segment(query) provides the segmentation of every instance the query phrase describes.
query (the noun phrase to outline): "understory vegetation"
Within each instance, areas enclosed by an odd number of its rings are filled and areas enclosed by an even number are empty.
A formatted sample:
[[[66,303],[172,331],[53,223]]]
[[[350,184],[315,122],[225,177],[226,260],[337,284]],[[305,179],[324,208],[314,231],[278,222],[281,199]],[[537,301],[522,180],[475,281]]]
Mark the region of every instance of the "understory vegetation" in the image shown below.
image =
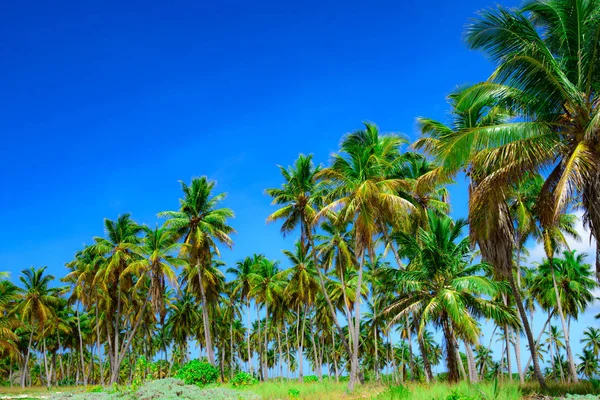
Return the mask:
[[[226,207],[226,195],[205,175],[182,183],[179,203],[174,197],[171,209],[158,212],[155,227],[139,224],[129,213],[104,220],[104,234],[94,237],[67,262],[64,276],[54,277],[43,267],[24,268],[19,276],[0,278],[0,378],[4,386],[60,388],[78,386],[83,393],[65,394],[66,398],[91,398],[94,387],[102,398],[298,398],[446,399],[511,399],[525,396],[599,393],[596,380],[600,371],[600,328],[586,327],[581,343],[573,343],[571,327],[594,302],[600,274],[600,249],[589,255],[570,249],[569,242],[591,239],[577,228],[580,221],[596,241],[600,232],[600,0],[534,0],[519,9],[496,8],[482,12],[466,27],[466,44],[494,62],[495,70],[487,81],[462,88],[449,95],[450,116],[447,121],[417,118],[421,136],[412,143],[398,133],[381,133],[373,122],[343,136],[338,149],[323,166],[302,153],[289,167],[278,167],[282,185],[265,191],[274,208],[264,219],[278,228],[290,245],[275,259],[262,254],[244,254],[235,264],[225,265],[220,252],[235,245],[234,210]],[[448,187],[460,179],[468,180],[468,218],[452,219]],[[545,258],[539,262],[530,261],[528,250],[535,242],[543,247]],[[484,327],[490,327],[491,335],[483,340]]]

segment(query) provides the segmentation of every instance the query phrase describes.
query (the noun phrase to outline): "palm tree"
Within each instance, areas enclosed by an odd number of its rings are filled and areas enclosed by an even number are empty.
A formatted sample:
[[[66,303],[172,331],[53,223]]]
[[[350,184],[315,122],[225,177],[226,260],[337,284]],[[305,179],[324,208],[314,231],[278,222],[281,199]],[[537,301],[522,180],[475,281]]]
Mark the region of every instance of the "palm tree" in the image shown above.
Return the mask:
[[[340,154],[334,154],[331,166],[322,170],[316,175],[332,188],[327,197],[328,204],[315,216],[316,221],[334,211],[338,211],[342,221],[353,223],[354,242],[358,264],[358,279],[353,321],[349,321],[348,325],[352,342],[352,351],[349,390],[353,390],[358,377],[358,361],[361,312],[360,311],[360,291],[362,286],[365,258],[368,254],[373,261],[375,237],[382,232],[382,221],[395,221],[405,217],[413,207],[410,202],[397,194],[407,183],[392,177],[392,173],[402,158],[399,148],[405,141],[396,135],[381,135],[377,126],[365,122],[365,129],[353,132],[342,140]]]
[[[122,274],[130,263],[141,258],[138,246],[140,242],[139,235],[143,228],[132,220],[129,214],[123,214],[115,221],[104,219],[106,238],[95,237],[94,253],[106,255],[107,263],[101,263],[101,267],[96,273],[95,280],[99,280],[109,298],[106,303],[110,309],[106,310],[107,315],[113,315],[112,328],[114,337],[112,344],[112,367],[110,383],[116,383],[119,377],[120,368],[128,348],[136,333],[143,316],[145,305],[139,308],[138,316],[129,330],[129,334],[120,346],[120,334],[122,321],[126,315],[123,309],[123,299],[133,286],[132,278]],[[116,300],[116,310],[112,307]],[[130,315],[136,313],[131,311]],[[108,336],[112,332],[107,332]]]
[[[174,342],[179,348],[183,361],[188,360],[188,339],[193,329],[197,324],[200,319],[196,305],[196,302],[192,294],[188,292],[183,292],[172,305],[173,309],[166,322],[166,326],[169,331],[169,337],[173,338]]]
[[[581,362],[577,368],[577,372],[585,376],[589,379],[592,379],[600,370],[600,364],[597,355],[595,355],[592,349],[583,349],[583,354],[579,356]]]
[[[597,358],[600,353],[600,328],[589,327],[583,332],[583,336],[580,342],[583,344],[585,349],[590,349]]]
[[[482,51],[496,63],[496,69],[484,87],[495,91],[500,100],[511,104],[519,118],[496,128],[476,129],[469,133],[469,140],[477,144],[477,151],[483,151],[488,162],[487,167],[495,171],[486,183],[489,188],[518,180],[526,173],[550,166],[554,169],[548,174],[540,199],[543,224],[551,223],[570,201],[580,195],[585,212],[584,217],[594,238],[600,237],[600,189],[598,124],[600,120],[597,91],[600,54],[597,50],[599,44],[597,34],[600,24],[596,14],[600,3],[596,0],[577,1],[559,0],[536,0],[528,3],[520,10],[499,8],[484,12],[468,27],[466,36],[469,47]],[[596,273],[600,274],[600,248],[597,248]]]
[[[44,266],[36,269],[33,267],[23,270],[19,278],[23,285],[21,289],[21,295],[22,299],[16,306],[14,310],[21,320],[28,323],[30,331],[29,341],[21,375],[21,387],[24,388],[25,384],[25,378],[31,352],[31,348],[34,332],[43,332],[45,325],[50,318],[55,315],[56,308],[59,304],[59,297],[60,289],[48,287],[54,279],[54,275],[45,274],[47,267]]]
[[[182,244],[177,242],[177,233],[165,227],[158,228],[158,226],[153,230],[145,226],[143,228],[145,235],[138,251],[142,254],[148,256],[132,262],[131,262],[123,272],[123,275],[130,273],[137,277],[137,285],[142,284],[147,278],[150,282],[149,291],[150,302],[154,313],[160,315],[161,324],[163,324],[166,313],[164,301],[164,294],[167,288],[166,283],[168,282],[175,286],[177,285],[177,277],[173,267],[185,265],[185,261],[174,255],[182,248]]]
[[[261,258],[257,264],[255,270],[251,275],[251,280],[253,288],[251,294],[256,300],[257,304],[263,304],[265,308],[264,346],[261,361],[264,380],[268,379],[268,368],[267,361],[268,342],[267,338],[268,334],[269,316],[269,307],[275,307],[281,300],[281,295],[285,287],[285,277],[288,271],[279,271],[278,266],[279,262],[270,260],[266,258]]]
[[[506,125],[512,111],[505,102],[498,101],[497,97],[502,93],[502,88],[478,85],[452,93],[449,97],[452,108],[453,121],[449,127],[436,120],[422,118],[418,119],[423,134],[427,136],[415,141],[415,147],[423,149],[435,157],[436,162],[439,166],[435,174],[445,178],[456,175],[462,169],[469,179],[469,215],[470,235],[472,242],[478,244],[484,261],[493,266],[499,278],[508,280],[522,321],[532,358],[535,375],[541,386],[546,387],[539,364],[533,335],[519,291],[513,275],[513,262],[515,240],[513,223],[507,202],[509,194],[508,189],[498,185],[492,185],[487,182],[488,176],[495,176],[490,172],[487,146],[491,146],[498,137],[504,137],[507,130]],[[473,137],[473,132],[481,132],[487,134]]]
[[[284,298],[289,300],[289,305],[297,310],[297,316],[299,319],[302,314],[302,326],[299,332],[304,332],[308,310],[314,305],[316,296],[319,286],[315,277],[316,273],[314,262],[310,254],[311,250],[308,246],[303,246],[302,242],[299,241],[294,244],[294,251],[283,250],[284,255],[287,257],[291,265],[289,281],[285,289]],[[298,354],[299,370],[298,381],[303,382],[303,359],[304,335],[301,335],[297,344]],[[299,325],[300,321],[298,319],[297,324]]]
[[[519,326],[517,317],[510,308],[481,296],[489,296],[493,298],[503,286],[480,274],[488,271],[489,267],[485,264],[469,265],[471,254],[468,237],[458,241],[466,224],[464,220],[453,221],[448,217],[429,211],[429,231],[421,228],[417,238],[405,233],[397,233],[402,255],[409,258],[410,262],[406,271],[398,271],[398,284],[403,286],[404,290],[397,301],[387,307],[385,312],[394,314],[392,321],[402,318],[409,313],[418,316],[418,336],[422,338],[427,324],[431,322],[442,328],[446,347],[446,357],[449,380],[453,382],[459,380],[457,345],[456,339],[457,335],[469,343],[477,343],[480,330],[476,318],[481,317],[491,318],[497,323],[513,326]]]
[[[315,248],[313,233],[315,229],[315,217],[322,202],[324,193],[323,186],[318,183],[317,177],[321,170],[321,166],[315,166],[313,162],[313,156],[300,154],[294,165],[287,168],[279,166],[284,181],[281,188],[266,189],[266,193],[273,198],[272,205],[283,206],[267,217],[267,222],[282,220],[281,233],[285,236],[299,226],[300,234],[300,242],[303,247]],[[324,277],[318,265],[317,253],[313,251],[312,256],[322,293],[327,302],[332,319],[337,329],[343,345],[349,354],[350,348],[344,336],[343,331],[332,303],[326,290]]]
[[[248,370],[252,374],[253,369],[251,360],[252,356],[250,341],[250,331],[251,327],[250,316],[250,294],[252,290],[252,283],[251,281],[255,266],[260,258],[256,253],[253,257],[247,257],[236,263],[235,267],[229,267],[226,272],[234,275],[233,283],[232,294],[245,302],[247,311],[247,324],[246,335]]]
[[[204,270],[212,264],[212,253],[219,255],[217,243],[222,243],[229,247],[233,246],[233,242],[229,235],[235,231],[228,223],[228,219],[233,218],[234,214],[230,208],[219,208],[220,204],[226,197],[226,193],[213,194],[216,183],[204,177],[192,179],[190,186],[180,182],[184,196],[180,201],[180,211],[167,211],[159,213],[158,216],[169,218],[165,224],[179,231],[184,237],[184,252],[187,256],[189,264],[196,267],[202,309],[205,343],[207,350],[209,363],[215,364],[214,351],[212,344],[208,311],[208,305],[204,281]]]

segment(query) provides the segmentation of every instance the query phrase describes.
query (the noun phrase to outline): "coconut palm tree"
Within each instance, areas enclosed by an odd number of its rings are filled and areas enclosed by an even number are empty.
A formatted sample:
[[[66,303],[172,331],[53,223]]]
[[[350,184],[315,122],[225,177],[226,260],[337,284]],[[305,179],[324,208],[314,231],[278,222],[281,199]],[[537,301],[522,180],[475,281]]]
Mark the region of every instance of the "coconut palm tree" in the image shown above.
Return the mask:
[[[180,201],[180,209],[176,211],[167,211],[159,213],[158,216],[168,218],[165,225],[176,229],[184,237],[183,242],[186,246],[181,249],[186,256],[189,264],[195,267],[201,301],[205,342],[209,362],[215,365],[214,352],[211,337],[207,298],[204,281],[204,270],[211,266],[213,254],[219,255],[218,242],[230,247],[234,244],[230,236],[235,231],[228,223],[228,219],[233,218],[234,214],[230,208],[219,208],[221,203],[226,197],[226,193],[214,194],[215,182],[209,180],[205,177],[193,178],[189,187],[184,182],[180,182],[184,196]]]
[[[44,331],[45,325],[49,319],[55,315],[56,309],[60,301],[60,289],[49,287],[54,279],[54,275],[45,274],[46,266],[38,268],[31,267],[28,269],[22,270],[20,280],[23,285],[21,289],[21,301],[17,303],[13,313],[18,315],[20,319],[29,325],[30,333],[27,352],[24,358],[24,366],[21,373],[21,387],[24,388],[25,384],[25,379],[31,353],[31,348],[34,334],[36,331],[40,334]]]
[[[312,155],[307,156],[300,154],[294,165],[287,168],[279,166],[284,182],[280,188],[267,189],[266,193],[273,198],[272,205],[282,206],[267,218],[268,223],[282,220],[281,233],[285,236],[299,227],[300,233],[300,243],[304,247],[316,248],[314,243],[315,217],[323,199],[324,187],[318,181],[317,176],[323,168],[314,165]],[[317,259],[317,253],[313,251],[312,256],[322,293],[327,302],[330,313],[344,347],[350,354],[350,348],[344,336],[333,305],[326,290],[326,284]]]
[[[502,94],[502,88],[490,86],[477,85],[453,92],[448,98],[452,108],[452,123],[448,126],[438,121],[425,118],[417,119],[425,136],[416,141],[414,146],[423,149],[434,157],[439,167],[434,174],[443,178],[455,176],[460,170],[464,171],[469,180],[469,221],[471,242],[478,243],[483,260],[494,266],[497,279],[507,280],[511,287],[527,339],[533,362],[534,373],[541,386],[546,387],[535,351],[535,342],[518,287],[513,274],[513,264],[515,239],[513,222],[507,201],[510,195],[508,187],[490,185],[487,180],[491,173],[488,166],[487,147],[499,136],[506,131],[505,125],[513,113],[508,103],[499,101],[498,97]],[[474,138],[472,133],[480,131],[489,133]]]
[[[269,308],[275,308],[281,301],[281,295],[285,289],[286,283],[285,278],[288,273],[287,271],[280,271],[278,267],[279,262],[270,260],[264,257],[259,260],[256,266],[255,270],[251,275],[251,280],[253,288],[251,294],[256,300],[257,304],[261,304],[265,306],[265,323],[263,332],[264,338],[263,350],[261,360],[263,379],[268,379],[268,362],[267,364],[268,338],[269,312],[273,313]]]
[[[592,349],[583,349],[583,353],[579,357],[581,362],[579,363],[577,368],[577,372],[583,375],[589,379],[591,379],[595,376],[600,372],[600,362],[598,361],[598,357],[594,353]]]
[[[314,304],[319,287],[316,277],[316,269],[311,254],[312,250],[308,246],[304,246],[299,240],[294,245],[294,251],[283,250],[284,255],[288,258],[291,267],[289,271],[289,280],[283,294],[284,298],[289,299],[289,304],[293,309],[297,310],[297,318],[302,317],[300,332],[305,332],[305,327],[307,314]],[[303,359],[304,335],[300,335],[299,342],[297,343],[299,368],[298,381],[303,382]],[[298,319],[297,324],[301,324]]]
[[[486,264],[469,265],[471,258],[468,237],[458,241],[466,224],[463,220],[453,221],[448,217],[429,211],[429,230],[420,229],[418,239],[406,233],[397,233],[402,255],[409,258],[410,262],[406,271],[398,271],[399,282],[405,289],[397,301],[387,307],[384,311],[393,315],[392,321],[402,318],[410,312],[418,317],[418,335],[421,339],[428,323],[441,327],[444,335],[447,366],[450,382],[458,381],[459,377],[456,339],[457,335],[470,343],[477,343],[480,330],[476,319],[480,317],[490,318],[502,325],[519,326],[518,320],[512,309],[480,295],[494,297],[503,286],[480,274],[490,269]]]
[[[495,62],[496,69],[484,87],[495,92],[501,101],[511,105],[519,118],[498,127],[475,129],[469,132],[465,140],[476,144],[476,151],[485,153],[486,167],[493,171],[485,185],[491,190],[518,180],[526,173],[552,166],[552,171],[548,174],[540,197],[543,225],[550,224],[572,199],[581,196],[585,221],[596,239],[600,234],[600,208],[599,135],[600,109],[598,105],[598,85],[600,53],[597,35],[600,25],[597,15],[600,4],[597,0],[576,1],[560,0],[533,0],[520,9],[508,10],[502,7],[484,12],[467,28],[466,39],[470,48],[480,50]],[[597,251],[596,268],[600,274],[600,247]]]
[[[246,257],[241,261],[236,262],[235,267],[229,267],[226,272],[234,275],[233,282],[232,294],[238,298],[246,304],[247,318],[246,340],[247,348],[248,371],[252,374],[253,370],[251,359],[252,359],[252,354],[250,340],[250,331],[251,327],[250,314],[250,294],[252,290],[252,274],[257,263],[260,259],[259,255],[256,254],[252,257]]]
[[[583,336],[580,341],[584,346],[585,349],[590,349],[597,358],[600,354],[600,328],[589,327],[583,332]]]
[[[167,283],[177,287],[177,276],[173,267],[183,266],[187,263],[175,255],[180,251],[183,245],[177,242],[177,232],[165,227],[150,229],[144,225],[143,230],[145,235],[141,244],[138,250],[144,257],[138,260],[132,261],[123,272],[123,275],[132,274],[136,276],[138,285],[142,284],[147,278],[150,282],[149,291],[150,302],[154,313],[160,316],[161,325],[166,315],[166,310],[164,300],[164,294],[167,288]]]
[[[382,233],[382,221],[396,221],[406,217],[414,207],[409,201],[398,195],[399,191],[408,185],[400,179],[392,177],[392,173],[402,159],[400,147],[405,141],[396,135],[381,135],[377,126],[365,122],[365,129],[351,133],[343,139],[339,153],[332,156],[332,165],[316,174],[332,189],[327,196],[327,203],[314,218],[318,220],[337,210],[342,221],[353,223],[354,242],[358,264],[358,275],[356,299],[353,321],[349,321],[348,326],[352,340],[352,351],[349,390],[353,390],[358,378],[359,362],[358,358],[361,314],[360,309],[360,292],[363,280],[363,269],[366,256],[374,259],[374,247],[376,236]]]

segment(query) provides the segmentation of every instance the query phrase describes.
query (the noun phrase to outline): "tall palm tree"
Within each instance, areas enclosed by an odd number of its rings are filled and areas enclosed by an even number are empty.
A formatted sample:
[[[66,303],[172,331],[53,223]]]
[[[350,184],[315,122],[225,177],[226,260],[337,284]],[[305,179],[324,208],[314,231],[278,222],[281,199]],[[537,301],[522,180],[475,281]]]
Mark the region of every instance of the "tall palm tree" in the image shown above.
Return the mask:
[[[189,186],[180,181],[184,196],[180,201],[180,209],[176,211],[167,211],[159,213],[158,217],[167,217],[166,225],[178,230],[184,237],[183,241],[186,246],[183,250],[190,264],[196,267],[202,310],[205,341],[207,349],[208,359],[211,364],[215,364],[214,353],[211,337],[207,298],[204,281],[204,269],[212,265],[212,253],[219,255],[217,243],[222,243],[229,247],[233,245],[230,235],[236,231],[228,224],[228,219],[233,218],[234,214],[230,208],[219,208],[221,203],[226,197],[226,193],[213,194],[216,183],[207,179],[207,177],[193,178]]]
[[[297,310],[297,316],[299,320],[302,314],[302,326],[299,332],[304,332],[308,310],[314,305],[317,292],[319,288],[316,277],[316,271],[313,259],[310,254],[312,250],[307,246],[303,246],[299,240],[294,246],[294,251],[283,250],[284,255],[287,257],[291,265],[289,272],[290,276],[285,290],[284,297],[289,300],[290,306]],[[300,335],[300,338],[297,344],[298,354],[299,370],[298,381],[303,382],[303,359],[304,335]],[[301,324],[298,319],[297,324]]]
[[[285,287],[287,271],[279,271],[278,266],[279,262],[270,260],[266,258],[261,258],[251,276],[253,288],[251,293],[255,298],[257,303],[265,305],[265,319],[263,352],[261,358],[262,369],[264,380],[268,379],[268,367],[267,363],[268,339],[269,312],[273,312],[268,307],[275,307],[281,300],[281,295]]]
[[[513,261],[515,240],[513,223],[508,203],[509,190],[499,185],[490,185],[487,181],[491,175],[487,148],[511,131],[506,128],[507,122],[513,113],[508,103],[497,100],[503,92],[502,88],[495,86],[476,85],[471,87],[459,90],[448,97],[452,107],[452,123],[449,127],[438,121],[425,118],[418,119],[422,132],[425,136],[415,142],[415,147],[423,149],[435,157],[438,167],[436,174],[442,177],[451,177],[464,170],[469,180],[469,216],[470,236],[473,242],[478,244],[483,259],[494,267],[498,279],[505,279],[509,282],[528,342],[533,362],[534,373],[541,386],[546,387],[539,364],[533,335],[521,297],[513,275]],[[487,133],[476,136],[472,133],[481,131]]]
[[[429,211],[429,230],[420,229],[418,239],[409,234],[398,233],[398,241],[401,246],[401,254],[411,260],[406,271],[398,271],[399,282],[405,289],[397,301],[387,307],[385,312],[394,314],[392,321],[402,318],[410,312],[418,317],[418,334],[421,339],[428,323],[432,323],[442,328],[445,340],[447,367],[450,381],[459,381],[456,335],[471,343],[477,343],[480,330],[476,318],[483,317],[490,318],[499,324],[515,326],[519,325],[517,317],[510,308],[481,296],[494,297],[502,286],[482,274],[489,268],[486,264],[469,265],[471,258],[471,252],[469,248],[469,237],[459,240],[466,222],[462,220],[453,221],[448,217]]]
[[[192,294],[188,292],[183,292],[175,301],[172,305],[173,309],[166,322],[166,326],[169,332],[169,336],[172,337],[175,343],[179,348],[183,361],[188,360],[188,341],[194,326],[196,326],[200,318],[196,305],[196,302]]]
[[[469,132],[467,140],[476,143],[477,151],[485,154],[487,168],[493,171],[485,185],[489,188],[501,186],[520,179],[527,172],[552,167],[552,171],[547,176],[540,199],[543,224],[551,223],[570,201],[580,195],[585,212],[584,219],[594,237],[600,237],[600,141],[598,97],[600,58],[598,35],[600,24],[597,14],[600,3],[596,0],[573,1],[567,0],[536,0],[528,2],[522,9],[508,10],[502,7],[484,12],[467,28],[466,39],[470,48],[480,50],[495,62],[496,70],[483,86],[494,91],[501,101],[511,105],[519,118],[495,128],[486,127]],[[600,248],[597,248],[596,273],[600,275]]]
[[[166,313],[164,301],[164,294],[167,288],[166,283],[177,286],[177,275],[172,267],[182,266],[187,263],[175,255],[182,248],[182,244],[177,242],[177,232],[165,227],[150,229],[144,225],[143,230],[145,235],[138,251],[146,257],[131,262],[123,272],[124,275],[130,273],[136,276],[138,285],[142,283],[147,279],[150,281],[149,292],[150,301],[154,313],[160,316],[161,325],[163,324]]]
[[[236,262],[235,267],[231,267],[227,269],[227,273],[234,275],[233,282],[232,294],[237,297],[246,304],[247,318],[246,341],[248,366],[248,370],[252,374],[253,369],[251,360],[252,356],[250,337],[251,324],[250,319],[250,294],[252,290],[252,275],[256,264],[260,258],[256,253],[253,257],[247,256],[241,261]]]
[[[323,199],[324,191],[323,185],[319,184],[317,176],[322,170],[321,166],[315,166],[313,162],[313,156],[300,154],[294,165],[287,168],[279,166],[284,182],[280,188],[267,189],[266,193],[273,198],[272,204],[282,207],[268,216],[267,223],[282,220],[281,233],[285,236],[299,227],[300,233],[300,242],[303,247],[310,247],[314,250],[316,249],[313,234],[315,230],[315,217]],[[342,328],[338,320],[336,312],[327,292],[325,280],[318,264],[317,253],[313,251],[312,255],[322,294],[327,302],[331,317],[337,329],[344,347],[350,354],[350,348],[343,334]]]
[[[316,221],[337,210],[343,221],[353,223],[354,242],[358,264],[358,278],[353,320],[348,325],[352,342],[351,370],[348,388],[352,391],[358,379],[359,362],[358,358],[361,314],[360,309],[360,291],[362,287],[364,262],[367,255],[374,259],[374,247],[376,236],[382,233],[382,221],[396,221],[406,217],[414,207],[409,201],[398,195],[399,190],[407,186],[405,182],[391,176],[401,159],[400,147],[405,141],[396,135],[381,135],[376,125],[365,122],[365,129],[348,134],[342,141],[340,152],[333,155],[332,165],[318,173],[317,177],[322,178],[331,190],[327,197],[327,203],[316,216]]]
[[[49,274],[45,274],[47,267],[44,266],[36,269],[33,267],[23,270],[19,278],[23,285],[21,292],[22,299],[16,306],[14,310],[21,320],[28,323],[30,331],[29,341],[21,375],[21,387],[24,388],[25,384],[25,379],[31,353],[31,347],[35,331],[39,333],[44,331],[45,325],[50,318],[55,315],[56,309],[60,301],[60,289],[50,287],[51,282],[54,280],[54,276]]]
[[[123,305],[134,304],[127,301],[132,295],[131,290],[134,283],[130,276],[124,275],[123,272],[131,262],[140,259],[139,244],[141,240],[139,236],[142,230],[141,226],[131,219],[130,214],[122,214],[114,221],[105,218],[104,222],[106,238],[95,237],[94,253],[105,255],[107,263],[101,263],[101,267],[96,273],[95,279],[99,279],[109,298],[106,305],[110,308],[106,310],[107,315],[111,315],[113,320],[111,328],[114,336],[111,352],[112,367],[110,383],[116,383],[119,377],[120,369],[128,348],[136,333],[143,316],[145,305],[139,308],[137,317],[129,330],[129,334],[120,345],[120,339],[121,325],[123,321],[127,322],[126,314]],[[133,310],[129,315],[135,314]],[[113,307],[116,301],[116,308]],[[107,332],[108,336],[112,332]]]

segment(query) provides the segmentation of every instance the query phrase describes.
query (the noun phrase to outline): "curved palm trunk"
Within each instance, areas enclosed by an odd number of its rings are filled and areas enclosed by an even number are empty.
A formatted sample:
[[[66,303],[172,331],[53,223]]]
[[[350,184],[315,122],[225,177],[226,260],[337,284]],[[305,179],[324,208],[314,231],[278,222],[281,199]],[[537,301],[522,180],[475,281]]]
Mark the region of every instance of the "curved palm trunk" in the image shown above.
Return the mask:
[[[471,383],[475,383],[478,382],[479,378],[477,372],[477,368],[476,368],[474,355],[470,344],[465,341],[464,342],[465,347],[468,363],[468,365],[469,379]]]
[[[200,266],[200,261],[198,258],[197,263],[198,277],[200,289],[202,304],[202,308],[203,324],[205,340],[205,345],[207,349],[207,355],[209,363],[215,366],[214,352],[211,335],[210,328],[210,324],[208,312],[208,307],[206,295],[203,283],[201,267]]]

